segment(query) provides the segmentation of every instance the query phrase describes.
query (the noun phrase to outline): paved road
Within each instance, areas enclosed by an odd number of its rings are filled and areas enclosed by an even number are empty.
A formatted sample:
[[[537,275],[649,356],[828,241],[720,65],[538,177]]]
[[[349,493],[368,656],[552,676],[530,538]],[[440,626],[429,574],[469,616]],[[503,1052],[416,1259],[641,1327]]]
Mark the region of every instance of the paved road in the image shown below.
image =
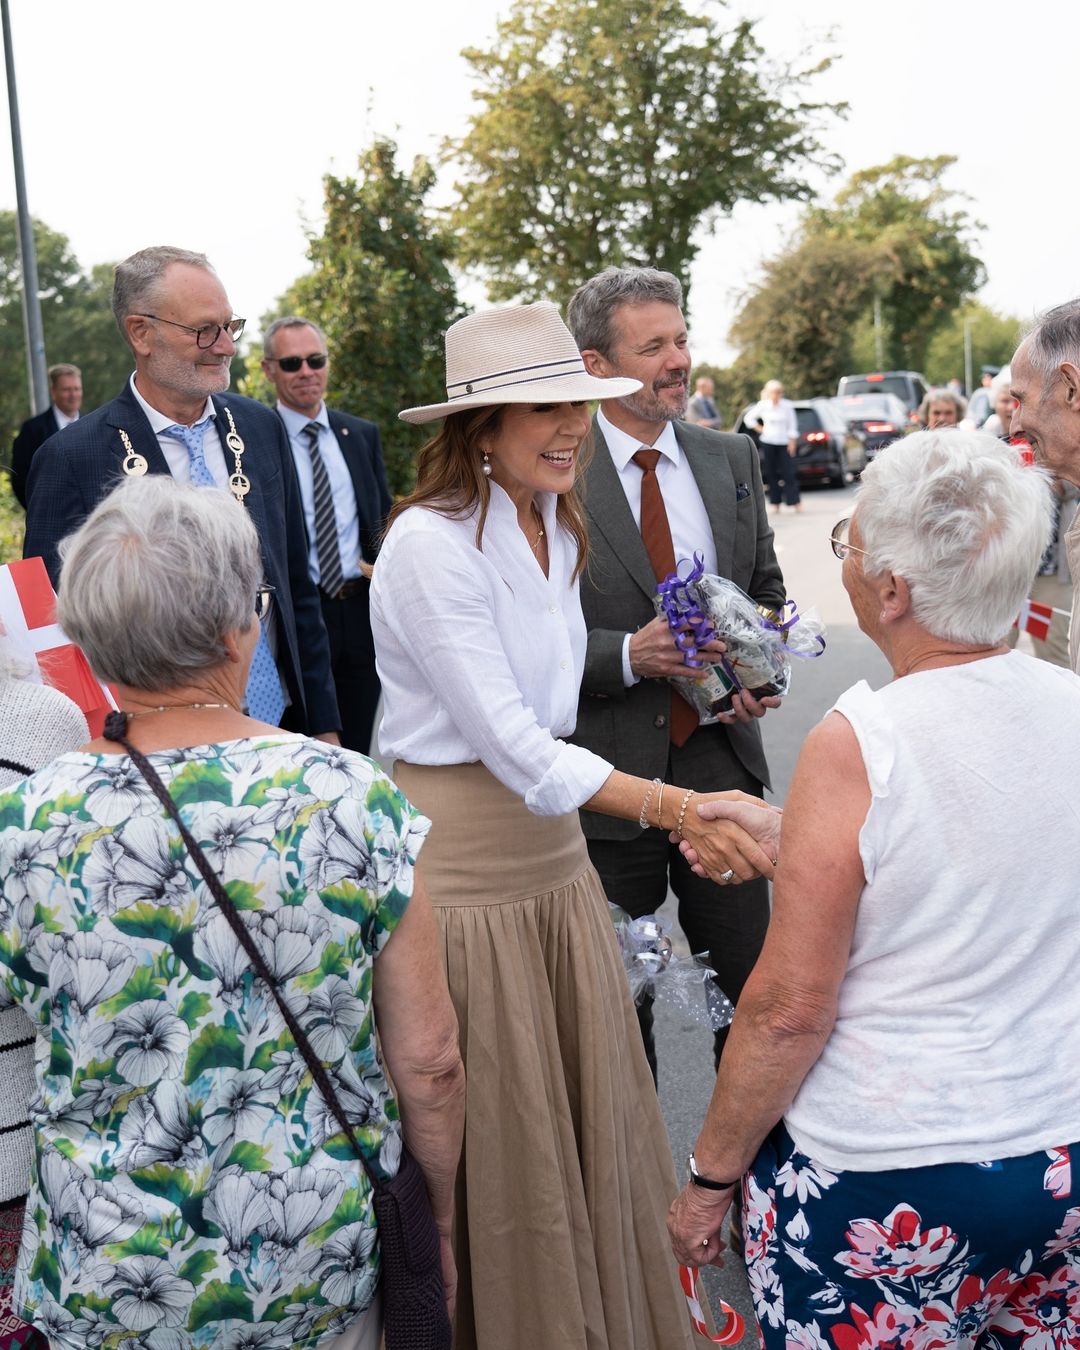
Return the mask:
[[[828,626],[827,651],[817,660],[798,663],[790,692],[782,708],[768,713],[761,724],[773,780],[773,799],[782,803],[805,734],[823,717],[839,694],[861,678],[876,688],[889,681],[889,668],[878,650],[857,628],[840,577],[841,565],[832,552],[827,536],[838,518],[851,513],[854,494],[851,488],[840,490],[821,489],[803,494],[804,512],[773,517],[778,552],[789,594],[803,610],[814,607]],[[708,1103],[713,1083],[710,1033],[661,1004],[657,1008],[657,1036],[659,1056],[659,1094],[680,1176]],[[743,1313],[748,1330],[740,1346],[757,1347],[752,1308],[742,1267],[731,1261],[726,1269],[707,1272],[704,1280],[711,1296],[719,1294]],[[673,896],[663,910],[675,918]]]

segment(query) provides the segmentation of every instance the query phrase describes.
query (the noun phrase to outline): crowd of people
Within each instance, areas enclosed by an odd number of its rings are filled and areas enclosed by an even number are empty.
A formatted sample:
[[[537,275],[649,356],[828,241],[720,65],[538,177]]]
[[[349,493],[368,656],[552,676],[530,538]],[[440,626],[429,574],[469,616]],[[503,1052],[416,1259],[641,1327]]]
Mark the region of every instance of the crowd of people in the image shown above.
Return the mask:
[[[447,330],[445,398],[400,414],[435,431],[418,456],[415,490],[392,504],[374,424],[325,406],[331,354],[317,324],[286,315],[262,336],[274,410],[226,391],[242,322],[205,256],[151,247],[117,266],[113,307],[134,371],[118,398],[86,415],[71,398],[22,458],[27,556],[42,556],[58,591],[57,618],[119,705],[98,740],[64,698],[12,668],[0,683],[0,1056],[11,1089],[0,1107],[0,1215],[14,1267],[11,1346],[140,1350],[377,1350],[387,1294],[373,1192],[413,1157],[425,1180],[455,1350],[661,1350],[698,1343],[679,1269],[723,1262],[739,1234],[764,1347],[1059,1348],[1080,1343],[1080,1207],[1070,1203],[1080,1115],[1070,855],[1080,836],[1071,802],[1071,728],[1080,731],[1080,676],[1009,649],[1014,619],[1052,548],[1080,564],[1080,535],[1061,510],[1080,474],[1080,301],[1045,315],[1015,353],[1002,407],[1044,467],[1029,466],[1009,441],[940,420],[878,455],[831,539],[857,623],[891,663],[891,684],[850,688],[806,740],[784,812],[762,799],[770,781],[758,725],[781,701],[743,691],[709,724],[670,681],[687,676],[686,643],[654,606],[658,583],[695,555],[775,617],[787,598],[768,511],[792,500],[791,409],[772,380],[758,408],[771,497],[751,438],[725,433],[707,380],[689,397],[690,354],[678,280],[651,268],[606,268],[566,301],[482,309]],[[656,1095],[652,1005],[631,999],[608,904],[645,916],[672,890],[692,949],[707,953],[736,1016],[714,1039],[715,1090],[680,1191]],[[382,771],[367,757],[379,698]],[[703,661],[724,657],[722,633],[699,646]],[[1038,844],[1054,806],[1054,847]]]

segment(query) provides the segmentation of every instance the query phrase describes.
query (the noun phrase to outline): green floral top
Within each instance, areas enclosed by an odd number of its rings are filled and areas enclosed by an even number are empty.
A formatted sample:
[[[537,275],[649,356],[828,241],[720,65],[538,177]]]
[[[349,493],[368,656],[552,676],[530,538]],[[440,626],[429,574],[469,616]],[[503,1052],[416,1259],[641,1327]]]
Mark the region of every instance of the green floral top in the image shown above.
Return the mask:
[[[38,1027],[37,1096],[31,1108],[37,1150],[15,1292],[21,1313],[62,1350],[273,1350],[316,1346],[345,1331],[373,1298],[379,1261],[367,1179],[319,1094],[279,1013],[186,852],[177,831],[127,756],[70,753],[0,796],[0,1006],[19,1003]],[[371,1000],[373,963],[411,898],[415,857],[429,825],[366,757],[301,737],[282,734],[155,754],[150,757],[231,896],[331,1077],[373,1163],[389,1176],[397,1170],[401,1144],[397,1112],[376,1052]]]

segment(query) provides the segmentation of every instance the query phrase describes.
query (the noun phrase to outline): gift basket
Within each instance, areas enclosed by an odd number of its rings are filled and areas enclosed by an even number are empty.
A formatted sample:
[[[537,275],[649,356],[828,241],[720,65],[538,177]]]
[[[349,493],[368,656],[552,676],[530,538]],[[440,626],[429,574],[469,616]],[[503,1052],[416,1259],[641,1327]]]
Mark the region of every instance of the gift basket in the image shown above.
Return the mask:
[[[670,921],[654,914],[632,919],[620,906],[609,904],[610,911],[632,995],[636,1004],[648,996],[665,1003],[715,1032],[728,1025],[732,1019],[735,1008],[716,983],[715,972],[703,955],[684,957],[675,954],[669,937]]]
[[[732,708],[732,695],[745,688],[756,698],[772,695],[784,696],[790,687],[792,658],[810,659],[819,656],[826,648],[825,626],[813,609],[800,614],[794,601],[789,601],[777,612],[759,606],[729,579],[705,573],[703,560],[696,554],[690,571],[684,578],[676,571],[658,585],[655,601],[658,614],[665,616],[688,669],[706,672],[700,679],[676,677],[671,681],[699,714],[702,724],[712,724]],[[727,650],[715,664],[706,662],[698,651],[715,637],[724,642]]]

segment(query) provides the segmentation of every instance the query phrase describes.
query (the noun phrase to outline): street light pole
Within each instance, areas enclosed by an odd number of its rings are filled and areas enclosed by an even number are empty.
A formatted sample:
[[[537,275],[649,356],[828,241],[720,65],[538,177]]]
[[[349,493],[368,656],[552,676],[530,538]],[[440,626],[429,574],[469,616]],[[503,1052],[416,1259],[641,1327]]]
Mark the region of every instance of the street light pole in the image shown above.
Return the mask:
[[[965,373],[964,377],[966,395],[970,398],[972,392],[973,384],[972,338],[971,333],[972,320],[970,315],[965,315],[963,322],[964,366]]]
[[[0,0],[7,86],[17,204],[19,249],[23,286],[23,311],[30,401],[34,414],[45,411],[49,402],[36,256],[32,224],[27,202],[8,0]]]

